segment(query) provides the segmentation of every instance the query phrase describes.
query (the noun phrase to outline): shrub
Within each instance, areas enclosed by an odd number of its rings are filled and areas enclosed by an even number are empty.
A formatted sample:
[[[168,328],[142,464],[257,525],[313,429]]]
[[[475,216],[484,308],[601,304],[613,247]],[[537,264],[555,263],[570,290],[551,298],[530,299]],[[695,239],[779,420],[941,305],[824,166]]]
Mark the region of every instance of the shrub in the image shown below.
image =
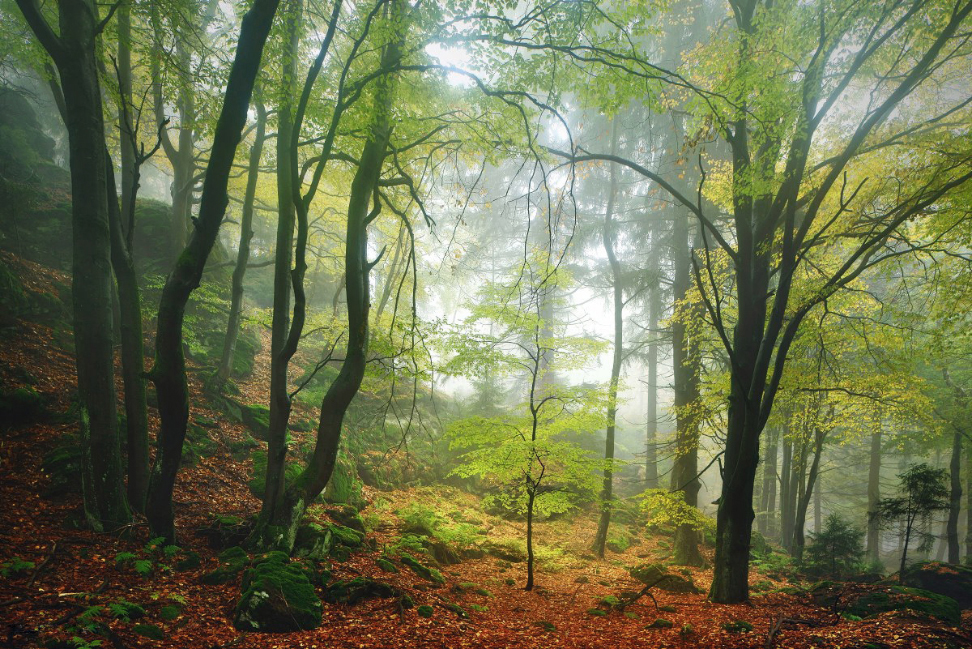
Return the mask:
[[[823,530],[810,534],[811,541],[805,552],[804,569],[813,576],[841,579],[859,571],[860,563],[864,555],[863,539],[865,531],[859,530],[833,512],[826,520]]]

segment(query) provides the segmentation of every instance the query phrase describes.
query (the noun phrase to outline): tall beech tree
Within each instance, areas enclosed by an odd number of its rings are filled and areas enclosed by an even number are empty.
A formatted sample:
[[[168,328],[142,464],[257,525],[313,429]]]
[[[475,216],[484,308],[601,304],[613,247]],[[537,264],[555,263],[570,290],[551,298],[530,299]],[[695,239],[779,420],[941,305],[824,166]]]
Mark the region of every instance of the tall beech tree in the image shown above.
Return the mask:
[[[901,194],[886,193],[879,202],[866,205],[857,196],[869,179],[854,163],[871,152],[908,145],[904,136],[913,128],[895,114],[953,58],[965,56],[964,32],[972,12],[972,1],[892,0],[878,3],[839,2],[827,11],[796,1],[731,0],[733,29],[698,52],[693,64],[694,85],[700,137],[716,134],[732,152],[726,182],[728,220],[644,165],[607,154],[572,151],[559,153],[572,161],[613,160],[633,168],[665,190],[701,223],[704,247],[716,246],[731,260],[734,283],[728,296],[713,276],[709,254],[694,269],[707,312],[729,358],[731,384],[711,599],[724,603],[747,601],[754,489],[760,435],[771,412],[793,339],[808,313],[874,265],[907,252],[898,244],[903,224],[925,213],[950,191],[972,179],[967,157],[945,153],[930,156],[928,165],[936,170],[905,186]],[[793,292],[795,274],[818,249],[832,250],[839,256],[836,266],[816,267],[812,277],[813,290]],[[968,102],[967,88],[944,100],[925,125],[933,126]],[[851,106],[843,100],[870,87],[871,103]],[[843,136],[836,140],[822,136],[839,112]],[[696,194],[705,192],[704,175]]]
[[[263,50],[280,0],[255,0],[242,19],[239,39],[215,133],[203,187],[199,216],[186,246],[182,251],[165,283],[159,305],[155,358],[149,377],[156,387],[161,425],[158,435],[158,451],[150,478],[146,515],[153,535],[175,541],[175,528],[172,494],[180,463],[189,415],[189,396],[183,345],[183,323],[186,305],[194,289],[198,286],[209,254],[214,244],[228,204],[227,185],[237,149],[245,125],[252,92],[260,67]]]
[[[16,0],[31,30],[55,64],[63,93],[69,144],[72,199],[72,280],[73,322],[78,380],[83,492],[86,519],[93,528],[100,531],[113,529],[128,522],[130,517],[124,489],[115,398],[112,339],[111,258],[103,105],[97,54],[97,40],[111,14],[101,20],[94,0],[73,0],[58,4],[58,34],[49,24],[34,0]]]

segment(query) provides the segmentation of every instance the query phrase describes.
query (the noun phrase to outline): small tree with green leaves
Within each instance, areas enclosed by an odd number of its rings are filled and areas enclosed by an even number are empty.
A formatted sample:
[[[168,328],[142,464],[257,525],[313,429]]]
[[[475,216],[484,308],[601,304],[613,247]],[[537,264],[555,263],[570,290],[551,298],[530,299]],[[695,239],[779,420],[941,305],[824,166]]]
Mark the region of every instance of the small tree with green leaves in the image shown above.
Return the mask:
[[[552,322],[548,314],[557,312],[555,303],[566,281],[563,271],[553,268],[546,255],[537,252],[523,266],[519,275],[507,282],[488,285],[481,290],[462,326],[445,334],[446,350],[453,355],[443,370],[451,375],[471,377],[498,376],[512,381],[524,395],[518,402],[492,416],[471,416],[452,422],[447,432],[451,448],[461,452],[461,464],[452,473],[464,477],[477,476],[500,488],[498,504],[526,516],[527,576],[525,590],[532,590],[534,583],[533,524],[535,517],[568,511],[582,497],[593,498],[598,486],[596,472],[601,463],[592,454],[566,439],[566,434],[592,432],[604,427],[602,387],[566,386],[553,379],[553,370],[581,369],[603,345],[586,337],[569,335],[564,321]]]
[[[811,542],[805,552],[804,567],[808,573],[818,576],[824,576],[836,579],[841,579],[853,573],[860,564],[864,555],[863,541],[865,532],[856,528],[837,514],[833,513],[827,517],[824,527],[821,531],[810,534]]]
[[[899,577],[904,575],[909,545],[914,537],[920,538],[919,551],[930,549],[935,537],[928,530],[928,520],[932,513],[949,509],[948,470],[936,469],[924,463],[913,465],[907,472],[899,474],[901,495],[896,497],[881,499],[874,514],[883,525],[900,522],[903,528],[904,540],[899,572]]]

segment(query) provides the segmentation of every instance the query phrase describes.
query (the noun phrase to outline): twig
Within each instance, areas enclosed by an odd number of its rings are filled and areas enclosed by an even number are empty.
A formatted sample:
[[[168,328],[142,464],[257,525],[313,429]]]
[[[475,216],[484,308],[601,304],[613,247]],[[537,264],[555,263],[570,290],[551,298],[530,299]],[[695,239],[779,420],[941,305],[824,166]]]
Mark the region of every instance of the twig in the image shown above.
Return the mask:
[[[37,566],[26,585],[28,589],[33,585],[41,570],[45,568],[50,562],[52,560],[57,549],[57,544],[56,540],[53,544],[50,552],[43,562]]]

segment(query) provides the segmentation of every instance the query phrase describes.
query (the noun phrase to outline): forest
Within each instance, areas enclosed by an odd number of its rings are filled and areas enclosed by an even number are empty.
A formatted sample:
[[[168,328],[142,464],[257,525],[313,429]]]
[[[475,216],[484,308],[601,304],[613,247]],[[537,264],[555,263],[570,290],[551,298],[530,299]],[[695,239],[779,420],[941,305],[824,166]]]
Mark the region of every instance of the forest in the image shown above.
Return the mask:
[[[306,647],[960,649],[972,641],[972,0],[0,0],[0,647],[67,649]]]

